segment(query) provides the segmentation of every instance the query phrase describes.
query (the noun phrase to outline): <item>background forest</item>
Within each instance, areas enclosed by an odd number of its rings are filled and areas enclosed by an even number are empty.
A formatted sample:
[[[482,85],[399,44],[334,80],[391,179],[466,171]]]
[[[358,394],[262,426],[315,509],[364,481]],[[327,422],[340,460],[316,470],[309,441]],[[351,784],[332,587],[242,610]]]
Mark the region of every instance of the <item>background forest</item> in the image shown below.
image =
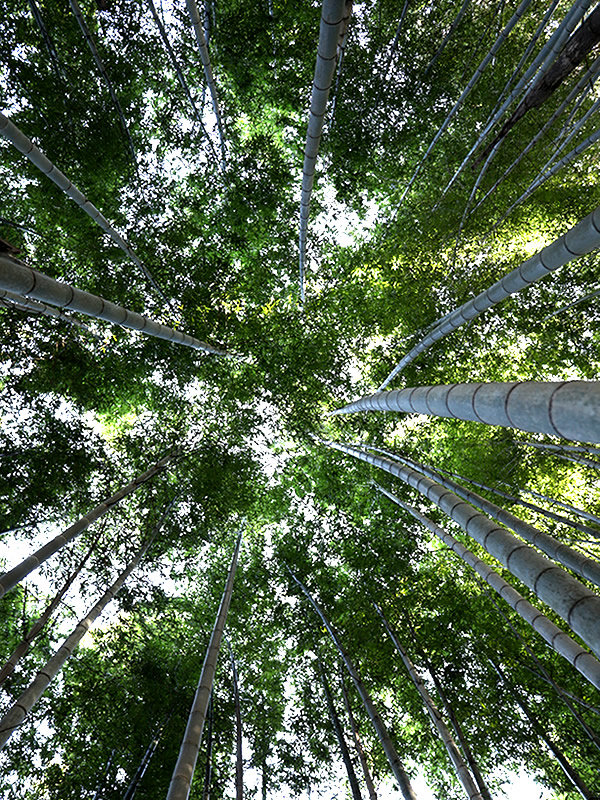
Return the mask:
[[[0,0],[0,88],[4,113],[95,206],[135,252],[138,264],[8,140],[0,142],[0,233],[4,251],[41,272],[202,340],[228,355],[206,353],[79,315],[54,316],[5,296],[0,307],[2,409],[0,419],[0,554],[8,570],[170,453],[169,462],[2,598],[1,662],[7,659],[58,591],[52,615],[2,689],[3,713],[154,531],[146,556],[2,751],[1,797],[11,800],[165,798],[238,534],[243,537],[225,634],[190,798],[235,797],[236,703],[231,665],[237,668],[247,797],[358,797],[341,762],[333,708],[345,733],[363,797],[369,796],[351,728],[355,724],[378,797],[398,796],[383,751],[328,632],[293,577],[302,581],[329,620],[367,687],[410,775],[424,775],[436,797],[451,800],[465,796],[404,665],[374,606],[382,610],[493,796],[502,797],[507,774],[524,770],[557,798],[600,797],[600,695],[445,545],[371,485],[373,479],[441,524],[445,515],[390,475],[326,446],[324,440],[373,445],[457,474],[464,483],[592,559],[600,558],[599,456],[555,438],[477,423],[421,415],[370,413],[329,416],[329,412],[375,389],[431,325],[561,235],[600,205],[596,137],[600,49],[594,45],[542,104],[525,114],[500,141],[492,142],[540,70],[521,80],[573,8],[574,30],[594,12],[592,2],[476,0],[365,0],[354,5],[338,57],[323,127],[308,223],[303,303],[299,288],[298,233],[303,161],[321,13],[317,0],[207,0],[199,9],[215,82],[208,85],[186,4],[171,0]],[[388,388],[464,382],[593,379],[598,375],[598,263],[594,252],[565,266],[439,341],[409,364]],[[451,522],[446,527],[531,601],[535,596]]]

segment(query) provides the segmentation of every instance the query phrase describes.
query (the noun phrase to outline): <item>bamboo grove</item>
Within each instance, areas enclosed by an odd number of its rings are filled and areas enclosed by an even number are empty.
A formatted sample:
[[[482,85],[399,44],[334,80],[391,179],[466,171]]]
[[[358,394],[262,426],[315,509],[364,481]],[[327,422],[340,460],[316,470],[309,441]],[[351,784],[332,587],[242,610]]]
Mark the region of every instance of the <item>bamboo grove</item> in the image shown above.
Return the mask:
[[[598,105],[600,64],[600,6],[586,0],[310,1],[258,0],[0,0],[0,394],[0,620],[0,796],[9,800],[96,800],[320,797],[489,800],[506,797],[517,773],[528,775],[545,799],[600,798],[600,438]]]

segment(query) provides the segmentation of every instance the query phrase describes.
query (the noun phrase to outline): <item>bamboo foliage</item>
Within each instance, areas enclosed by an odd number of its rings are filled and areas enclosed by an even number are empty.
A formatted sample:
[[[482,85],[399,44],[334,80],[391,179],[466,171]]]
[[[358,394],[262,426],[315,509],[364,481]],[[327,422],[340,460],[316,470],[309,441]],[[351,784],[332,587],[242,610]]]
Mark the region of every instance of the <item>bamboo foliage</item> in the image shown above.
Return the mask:
[[[236,767],[235,784],[236,800],[243,800],[243,765],[242,742],[242,724],[238,677],[237,668],[233,650],[229,642],[228,643],[231,663],[236,725]]]
[[[54,554],[67,544],[76,538],[94,522],[105,514],[114,506],[160,472],[166,469],[176,456],[176,451],[171,451],[154,465],[100,504],[18,565],[0,576],[0,597],[11,589]]]
[[[186,334],[156,322],[147,317],[112,303],[97,296],[51,278],[0,252],[0,291],[25,296],[29,299],[84,314],[95,319],[103,320],[154,337],[202,351],[219,355],[226,355],[223,351]]]
[[[355,448],[338,443],[326,442],[327,446],[345,453],[382,469],[397,477],[433,502],[516,577],[520,580],[563,619],[577,635],[581,637],[595,654],[600,656],[600,597],[556,564],[492,521],[447,489],[414,470],[383,457],[363,452]]]
[[[523,290],[560,267],[589,253],[600,247],[600,208],[598,208],[577,224],[474,298],[460,306],[450,314],[439,320],[435,327],[416,345],[405,355],[380,386],[379,390],[384,388],[410,363],[419,355],[444,336],[476,318],[511,295]]]
[[[199,50],[205,76],[210,92],[213,110],[216,119],[221,151],[221,168],[224,169],[226,162],[226,150],[224,132],[223,128],[222,117],[207,44],[202,23],[199,12],[197,7],[196,0],[186,0],[187,9],[193,26]]]
[[[530,603],[493,569],[464,546],[447,531],[413,507],[401,501],[398,497],[376,483],[376,489],[410,514],[433,533],[481,577],[492,588],[546,641],[548,645],[571,664],[596,688],[600,688],[600,662]]]
[[[345,0],[323,0],[316,65],[312,89],[310,109],[302,175],[302,185],[300,207],[299,247],[300,299],[303,304],[305,297],[304,279],[305,273],[306,247],[308,220],[311,196],[315,177],[315,168],[318,154],[327,102],[335,70],[338,44],[343,23],[350,16]]]
[[[447,752],[449,758],[464,789],[469,800],[484,800],[450,732],[416,668],[405,649],[400,642],[397,634],[392,628],[383,614],[379,606],[375,604],[375,609],[382,621],[387,632],[402,660],[416,689],[419,693],[426,711],[432,722]]]
[[[377,393],[362,398],[330,413],[334,415],[368,411],[393,411],[446,417],[542,433],[572,440],[596,443],[600,441],[600,421],[598,414],[600,399],[600,382],[591,381],[549,382],[532,382],[455,384],[415,387]]]
[[[92,203],[33,143],[19,128],[0,112],[0,134],[33,163],[36,167],[56,184],[60,190],[76,203],[117,245],[140,270],[148,281],[164,300],[169,302],[149,271],[140,260],[131,247]]]
[[[122,587],[131,573],[138,565],[155,537],[151,537],[139,550],[137,554],[90,611],[78,624],[70,635],[37,675],[29,686],[20,696],[0,720],[0,750],[4,746],[14,731],[18,729],[50,683],[57,675],[106,606],[112,600]]]
[[[416,800],[409,778],[388,732],[368,692],[355,667],[342,645],[338,634],[321,609],[314,600],[306,587],[294,574],[288,567],[288,571],[295,582],[299,587],[321,620],[337,650],[359,694],[381,744],[391,769],[405,800]]]
[[[224,590],[211,636],[209,641],[196,692],[188,719],[179,754],[172,776],[166,800],[187,800],[190,791],[212,688],[222,638],[233,591],[233,586],[242,537],[241,533],[237,540]]]

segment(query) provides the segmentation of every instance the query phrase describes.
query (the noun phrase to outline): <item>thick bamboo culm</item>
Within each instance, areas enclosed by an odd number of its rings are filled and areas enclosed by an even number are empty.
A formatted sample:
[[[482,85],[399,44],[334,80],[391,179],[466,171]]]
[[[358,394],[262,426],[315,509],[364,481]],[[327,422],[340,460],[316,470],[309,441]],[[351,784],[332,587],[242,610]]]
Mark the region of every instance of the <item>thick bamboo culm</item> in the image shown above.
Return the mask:
[[[0,290],[10,292],[64,309],[74,311],[158,338],[206,352],[225,356],[223,351],[197,339],[90,293],[76,288],[45,275],[9,256],[0,254]]]
[[[600,690],[600,662],[562,630],[503,579],[499,573],[475,555],[443,528],[381,486],[374,484],[379,491],[410,514],[433,533],[468,565],[492,588],[547,642],[549,646],[577,669],[591,684]]]
[[[600,381],[570,381],[565,382],[521,382],[456,384],[415,387],[376,393],[353,402],[330,413],[343,414],[364,411],[393,411],[446,417],[540,433],[576,441],[600,443]]]
[[[71,199],[103,230],[108,234],[115,243],[142,272],[148,281],[164,300],[168,302],[166,297],[147,268],[143,264],[131,247],[92,203],[34,144],[27,136],[4,115],[0,112],[0,135],[13,144],[17,150],[23,154],[63,192]]]
[[[430,332],[404,356],[378,389],[384,389],[400,372],[408,364],[437,341],[458,328],[476,318],[511,295],[524,289],[560,267],[600,247],[600,206],[580,222],[478,295],[457,308],[450,314],[439,320]]]
[[[364,452],[353,447],[333,442],[323,442],[328,446],[366,462],[396,476],[434,503],[476,541],[563,619],[575,633],[581,637],[596,655],[600,655],[600,597],[552,561],[471,506],[452,492],[413,469],[377,455]]]

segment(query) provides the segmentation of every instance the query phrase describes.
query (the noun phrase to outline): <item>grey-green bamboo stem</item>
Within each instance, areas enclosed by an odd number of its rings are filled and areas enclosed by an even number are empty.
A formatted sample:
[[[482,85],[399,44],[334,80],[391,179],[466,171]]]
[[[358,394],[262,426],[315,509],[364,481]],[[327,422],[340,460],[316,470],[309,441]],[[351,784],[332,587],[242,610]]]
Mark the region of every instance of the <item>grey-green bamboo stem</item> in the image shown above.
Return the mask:
[[[2,596],[64,546],[75,539],[95,521],[105,514],[125,497],[133,493],[142,485],[168,466],[175,456],[174,452],[170,452],[154,465],[100,504],[72,525],[18,565],[0,576],[0,597]]]
[[[327,102],[334,74],[340,30],[345,16],[346,0],[323,0],[316,64],[312,90],[302,175],[302,185],[300,207],[299,250],[300,299],[303,304],[305,297],[304,278],[305,274],[306,242],[310,203],[315,175],[315,171]]]
[[[38,673],[32,682],[0,720],[0,749],[2,749],[14,731],[19,728],[32,708],[38,701],[47,687],[60,671],[80,642],[102,612],[107,604],[112,601],[131,573],[139,564],[151,543],[151,538],[139,550],[137,554],[129,564],[90,611],[78,624],[72,633]]]
[[[525,191],[509,208],[494,227],[494,230],[511,214],[513,210],[526,200],[544,183],[558,172],[564,166],[572,161],[597,142],[600,138],[600,129],[598,129],[579,144],[551,167],[535,179]]]
[[[49,178],[93,220],[100,228],[106,232],[115,243],[141,271],[147,280],[166,302],[169,302],[149,271],[143,264],[125,239],[117,232],[100,212],[87,198],[33,143],[27,136],[4,115],[0,111],[0,135],[10,142],[42,172]]]
[[[401,196],[399,202],[401,204],[418,176],[424,164],[434,147],[448,127],[485,70],[513,29],[531,4],[531,0],[522,0],[518,7],[484,58],[480,63],[460,96],[448,114],[429,145],[425,153],[419,162]]]
[[[342,664],[340,664],[340,683],[345,706],[348,716],[356,750],[358,755],[370,800],[377,800],[377,795],[373,781],[368,766],[366,757],[352,709],[349,696],[345,685]]]
[[[512,503],[524,507],[563,525],[571,527],[583,533],[596,537],[600,537],[600,531],[556,513],[503,491],[497,488],[493,488],[477,481],[443,469],[438,468],[436,472],[450,476],[459,480],[465,481],[472,485],[503,498],[508,500]]]
[[[475,211],[495,190],[530,151],[539,140],[543,137],[553,124],[563,113],[567,107],[579,94],[582,90],[591,80],[592,84],[597,79],[600,68],[600,57],[598,57],[580,79],[564,100],[538,132],[529,142],[524,149],[497,180],[481,199],[478,201],[473,210]]]
[[[425,652],[421,650],[421,654],[423,657],[428,671],[432,679],[447,714],[451,721],[451,723],[462,750],[478,785],[484,800],[492,800],[489,788],[481,773],[477,762],[460,723],[447,694],[441,682],[433,665]],[[414,644],[418,646],[418,643],[415,630],[409,620],[411,634]]]
[[[325,442],[326,445],[373,465],[397,477],[433,502],[516,577],[529,588],[564,620],[576,634],[580,636],[596,654],[600,656],[600,598],[574,577],[516,537],[504,528],[500,527],[449,490],[414,470],[385,458],[358,450],[339,443]],[[580,653],[578,660],[582,665],[590,658],[589,654]],[[592,672],[595,680],[599,680],[595,672],[597,661],[593,658],[594,666]]]
[[[600,688],[600,662],[557,626],[528,601],[486,563],[476,556],[445,530],[413,507],[403,502],[389,491],[376,484],[376,489],[410,514],[433,533],[467,564],[490,586],[559,654],[575,667],[595,688]]]
[[[496,610],[504,620],[517,640],[521,643],[540,671],[542,678],[549,683],[568,709],[573,717],[584,731],[596,749],[600,751],[600,740],[598,736],[584,720],[562,689],[553,679],[543,664],[537,657],[533,650],[508,617],[487,590],[483,591],[488,597]]]
[[[428,386],[376,393],[362,398],[330,413],[334,415],[366,411],[390,411],[438,416],[464,420],[546,434],[576,441],[600,443],[600,381],[571,381],[567,382],[530,382],[457,384]]]
[[[201,741],[207,710],[212,688],[220,647],[231,599],[242,534],[240,533],[236,543],[224,590],[211,636],[208,645],[197,688],[188,719],[179,754],[171,780],[166,800],[187,800],[190,790]]]
[[[221,169],[224,171],[227,159],[227,154],[221,112],[209,54],[203,27],[199,12],[197,7],[196,0],[186,0],[187,9],[193,26],[199,50],[205,76],[210,92],[213,110],[216,119],[221,151]]]
[[[212,142],[206,131],[201,114],[195,102],[171,44],[164,26],[157,11],[153,0],[147,0],[152,15],[161,35],[162,40],[178,79],[195,117],[209,144],[216,159],[216,154],[212,146]]]
[[[600,247],[600,208],[598,208],[579,223],[510,272],[479,295],[463,304],[443,320],[402,358],[399,363],[381,385],[378,390],[385,388],[401,371],[408,364],[437,341],[512,295],[526,288],[560,267]]]
[[[463,0],[463,3],[456,17],[433,57],[428,64],[423,74],[423,80],[424,80],[440,56],[460,23],[472,0]]]
[[[79,329],[96,338],[101,338],[99,334],[91,330],[88,326],[58,309],[52,307],[44,303],[37,302],[9,291],[0,291],[0,298],[7,300],[9,305],[17,309],[28,313],[33,312],[59,320]]]
[[[409,778],[386,728],[366,688],[348,655],[342,646],[337,632],[314,600],[306,587],[294,574],[288,567],[289,573],[302,591],[324,625],[340,655],[351,677],[360,696],[382,746],[393,774],[405,799],[406,800],[416,800]]]
[[[578,515],[583,518],[600,525],[600,517],[594,515],[584,510],[558,500],[549,497],[533,490],[527,489],[521,489],[520,491],[534,497],[538,498],[547,502],[558,506],[566,510]]]
[[[0,254],[0,290],[26,296],[33,300],[84,314],[95,319],[99,319],[158,338],[206,352],[225,356],[223,351],[186,334],[156,322],[147,317],[110,302],[100,297],[58,281],[43,274],[7,255]]]
[[[374,604],[375,610],[380,617],[389,636],[394,646],[401,657],[404,664],[415,687],[420,695],[426,710],[447,752],[448,756],[465,791],[469,800],[484,800],[453,738],[438,709],[426,688],[423,681],[410,657],[400,642],[396,633],[392,628],[378,605]]]

